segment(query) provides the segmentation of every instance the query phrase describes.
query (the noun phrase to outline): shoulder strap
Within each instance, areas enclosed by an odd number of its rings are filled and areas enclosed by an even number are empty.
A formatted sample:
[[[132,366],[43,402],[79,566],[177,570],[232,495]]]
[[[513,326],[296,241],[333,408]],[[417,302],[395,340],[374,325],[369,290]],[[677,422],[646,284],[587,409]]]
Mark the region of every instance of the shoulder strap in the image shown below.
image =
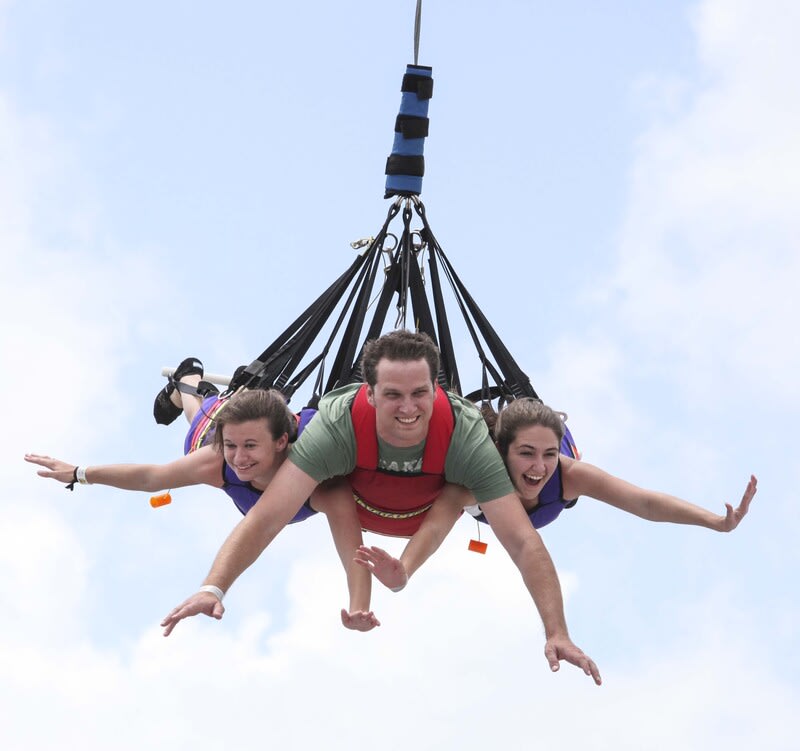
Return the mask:
[[[359,389],[351,405],[351,413],[356,442],[356,467],[373,470],[377,468],[378,460],[378,448],[376,424],[375,409],[367,400],[367,385],[363,384]]]
[[[446,457],[454,428],[455,419],[452,405],[445,391],[436,385],[436,393],[432,415],[424,449],[422,471],[427,474],[443,474]],[[363,384],[351,404],[351,413],[357,448],[356,466],[365,469],[375,470],[378,464],[378,443],[376,425],[375,408],[367,401],[367,385]]]

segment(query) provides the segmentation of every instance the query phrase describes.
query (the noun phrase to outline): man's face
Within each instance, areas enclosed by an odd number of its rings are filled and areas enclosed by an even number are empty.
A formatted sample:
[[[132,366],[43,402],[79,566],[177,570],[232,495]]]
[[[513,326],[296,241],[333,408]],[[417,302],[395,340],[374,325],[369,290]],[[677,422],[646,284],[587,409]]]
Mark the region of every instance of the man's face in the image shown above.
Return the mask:
[[[367,391],[368,402],[376,408],[377,432],[381,439],[394,446],[402,448],[417,445],[426,438],[432,413],[435,392],[427,361],[423,359],[412,361],[395,361],[384,358],[378,361],[376,371],[377,377],[374,389],[368,386]]]

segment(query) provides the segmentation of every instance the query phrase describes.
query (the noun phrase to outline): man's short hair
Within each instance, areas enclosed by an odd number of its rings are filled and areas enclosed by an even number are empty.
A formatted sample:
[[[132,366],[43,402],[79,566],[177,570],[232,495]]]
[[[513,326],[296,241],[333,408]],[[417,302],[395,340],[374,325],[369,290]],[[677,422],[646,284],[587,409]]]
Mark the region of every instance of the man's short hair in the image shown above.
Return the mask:
[[[403,329],[397,329],[376,339],[368,341],[364,346],[361,364],[364,380],[370,387],[374,388],[377,382],[377,366],[379,361],[384,358],[391,361],[409,362],[424,359],[428,364],[430,371],[432,384],[436,382],[440,366],[439,350],[429,335],[421,332],[413,332]]]

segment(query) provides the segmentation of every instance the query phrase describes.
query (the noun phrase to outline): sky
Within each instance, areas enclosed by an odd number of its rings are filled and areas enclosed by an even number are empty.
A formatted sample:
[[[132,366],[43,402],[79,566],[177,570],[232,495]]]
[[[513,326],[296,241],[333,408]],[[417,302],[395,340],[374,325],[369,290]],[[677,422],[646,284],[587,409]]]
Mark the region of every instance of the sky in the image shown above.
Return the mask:
[[[338,623],[346,586],[322,518],[287,529],[229,592],[224,620],[192,619],[164,640],[158,622],[198,586],[239,513],[219,490],[183,489],[166,508],[151,510],[147,495],[94,486],[67,492],[23,462],[24,452],[45,453],[73,463],[166,462],[180,454],[185,425],[156,426],[150,413],[163,368],[197,355],[211,372],[228,372],[252,359],[351,262],[350,241],[377,233],[389,209],[382,190],[403,72],[413,57],[413,3],[337,2],[115,3],[0,0],[0,340],[6,384],[0,538],[0,706],[3,749],[221,747],[347,748],[364,741],[388,749],[478,748],[643,749],[795,749],[800,693],[797,514],[798,463],[788,456],[799,414],[797,323],[800,319],[800,92],[796,83],[800,6],[790,0],[612,1],[424,3],[419,63],[432,66],[435,83],[422,196],[431,226],[454,267],[546,402],[566,413],[584,459],[636,484],[663,490],[718,511],[740,498],[751,472],[760,479],[750,516],[729,536],[697,528],[650,524],[586,498],[542,533],[560,574],[571,637],[599,664],[605,683],[600,689],[571,665],[552,675],[544,658],[542,624],[512,563],[485,527],[486,557],[466,551],[476,525],[465,518],[400,595],[376,586],[372,604],[383,626],[367,634],[348,632]],[[370,535],[367,540],[398,554],[403,542]],[[461,380],[478,377],[466,353]]]

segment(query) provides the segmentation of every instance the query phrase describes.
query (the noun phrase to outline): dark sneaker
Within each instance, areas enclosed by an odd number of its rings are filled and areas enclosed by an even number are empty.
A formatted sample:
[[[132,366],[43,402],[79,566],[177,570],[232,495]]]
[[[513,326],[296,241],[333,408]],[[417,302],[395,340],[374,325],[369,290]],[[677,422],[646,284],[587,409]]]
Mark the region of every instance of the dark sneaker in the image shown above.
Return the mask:
[[[183,378],[189,375],[198,375],[202,378],[204,374],[204,368],[202,363],[198,358],[190,357],[185,359],[178,365],[173,374],[172,377],[175,381],[179,381]]]
[[[154,402],[153,413],[155,420],[158,424],[167,425],[171,424],[182,412],[182,408],[175,405],[170,398],[175,389],[175,384],[171,377],[168,383],[157,395]]]
[[[168,379],[168,384],[156,395],[153,412],[155,420],[158,424],[169,425],[183,412],[182,408],[175,405],[170,398],[178,385],[181,379],[189,375],[198,375],[202,378],[204,371],[202,362],[198,358],[190,357],[183,360]]]

